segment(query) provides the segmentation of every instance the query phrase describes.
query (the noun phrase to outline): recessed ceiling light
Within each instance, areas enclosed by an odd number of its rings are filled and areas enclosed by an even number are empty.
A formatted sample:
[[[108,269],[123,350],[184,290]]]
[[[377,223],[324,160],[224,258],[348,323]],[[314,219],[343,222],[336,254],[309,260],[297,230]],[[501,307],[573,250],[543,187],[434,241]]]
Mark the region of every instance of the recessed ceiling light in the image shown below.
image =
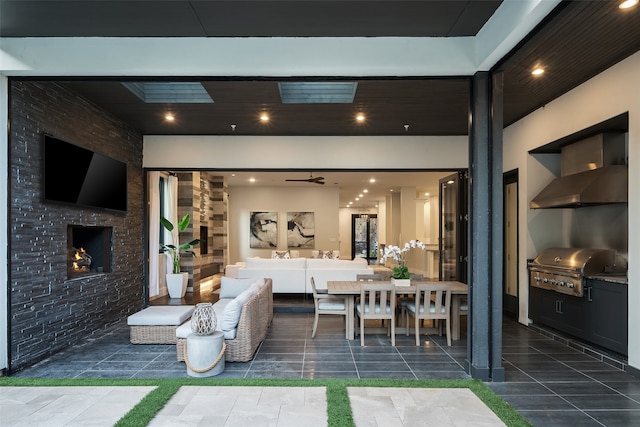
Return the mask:
[[[357,197],[356,196],[355,200],[358,201],[361,199]]]
[[[364,193],[368,193],[368,189],[364,189],[363,192]]]
[[[370,178],[369,181],[371,183],[375,183],[376,182],[375,178]]]
[[[175,120],[175,116],[172,114],[166,114],[165,116],[165,120],[171,122],[173,122]]]
[[[249,177],[249,182],[256,182],[256,179],[252,177],[250,179]]]
[[[620,3],[619,6],[620,9],[627,9],[631,8],[635,6],[639,3],[639,0],[625,0]]]
[[[359,197],[362,198],[363,196],[363,194],[359,194],[358,198]]]
[[[540,67],[537,67],[532,70],[531,74],[535,76],[539,76],[543,74],[544,74],[545,71],[544,68]]]
[[[430,196],[430,193],[429,192],[425,192],[424,195],[426,196]]]

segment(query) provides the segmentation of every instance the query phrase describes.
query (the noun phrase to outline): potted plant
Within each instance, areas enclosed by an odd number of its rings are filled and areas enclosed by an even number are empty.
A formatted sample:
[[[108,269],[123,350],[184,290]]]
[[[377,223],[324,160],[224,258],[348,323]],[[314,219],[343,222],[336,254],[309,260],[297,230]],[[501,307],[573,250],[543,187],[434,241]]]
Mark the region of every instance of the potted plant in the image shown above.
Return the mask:
[[[167,273],[166,276],[167,287],[170,298],[181,298],[185,296],[188,280],[188,272],[181,272],[180,260],[182,254],[190,254],[196,257],[196,254],[191,250],[193,246],[199,243],[201,239],[195,239],[187,243],[179,244],[179,232],[186,230],[190,222],[190,215],[187,214],[179,220],[177,231],[171,222],[165,218],[161,216],[161,225],[172,234],[172,242],[178,242],[173,244],[167,244],[161,243],[161,251],[170,255],[172,264],[172,273]]]
[[[388,258],[394,258],[398,263],[398,265],[393,267],[393,273],[391,279],[392,282],[398,286],[410,286],[410,274],[408,266],[407,267],[405,257],[406,253],[415,248],[425,250],[426,246],[421,242],[417,240],[410,240],[401,248],[398,246],[390,245],[385,247],[384,250],[383,255],[380,260],[380,264],[384,264]]]

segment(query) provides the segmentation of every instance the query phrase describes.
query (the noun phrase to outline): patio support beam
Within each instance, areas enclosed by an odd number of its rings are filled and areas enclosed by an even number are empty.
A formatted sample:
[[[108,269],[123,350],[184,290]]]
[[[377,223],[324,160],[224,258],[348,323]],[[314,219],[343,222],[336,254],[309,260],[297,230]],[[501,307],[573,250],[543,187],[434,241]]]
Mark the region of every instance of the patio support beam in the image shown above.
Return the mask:
[[[489,72],[477,72],[471,80],[470,120],[469,127],[469,174],[470,180],[468,261],[469,295],[469,331],[466,370],[472,377],[486,381],[505,381],[504,369],[501,364],[502,350],[502,262],[503,245],[502,130],[502,74],[493,74]]]

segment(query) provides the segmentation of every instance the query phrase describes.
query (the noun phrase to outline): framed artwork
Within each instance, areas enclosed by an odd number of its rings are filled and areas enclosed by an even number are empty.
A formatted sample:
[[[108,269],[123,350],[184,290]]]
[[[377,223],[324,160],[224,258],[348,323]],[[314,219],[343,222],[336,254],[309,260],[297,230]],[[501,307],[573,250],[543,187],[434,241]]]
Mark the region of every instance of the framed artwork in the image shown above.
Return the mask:
[[[290,248],[294,248],[313,249],[315,246],[315,227],[314,212],[287,212],[287,246]]]
[[[277,248],[278,231],[277,220],[277,212],[252,212],[250,214],[250,248],[266,248],[270,249]]]

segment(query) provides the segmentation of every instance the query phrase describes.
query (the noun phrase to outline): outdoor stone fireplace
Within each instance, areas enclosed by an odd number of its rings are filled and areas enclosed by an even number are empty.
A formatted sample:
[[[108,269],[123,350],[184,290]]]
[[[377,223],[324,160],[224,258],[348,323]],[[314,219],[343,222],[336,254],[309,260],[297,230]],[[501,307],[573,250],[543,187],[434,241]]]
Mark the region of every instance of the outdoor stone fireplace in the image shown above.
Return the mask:
[[[67,240],[68,244],[67,253],[67,278],[72,279],[84,276],[111,272],[111,267],[112,227],[85,226],[75,225],[68,225],[67,230]]]

